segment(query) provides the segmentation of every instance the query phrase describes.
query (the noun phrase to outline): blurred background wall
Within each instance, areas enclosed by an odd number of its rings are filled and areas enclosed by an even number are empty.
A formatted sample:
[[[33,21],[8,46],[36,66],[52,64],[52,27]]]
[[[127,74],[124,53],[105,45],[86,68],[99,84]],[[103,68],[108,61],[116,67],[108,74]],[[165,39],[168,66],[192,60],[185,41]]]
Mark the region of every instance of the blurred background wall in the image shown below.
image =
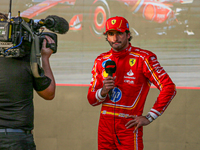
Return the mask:
[[[200,0],[100,0],[12,0],[12,17],[16,16],[20,10],[20,16],[32,19],[36,22],[47,17],[49,15],[56,15],[67,20],[69,24],[69,31],[65,34],[57,34],[58,38],[58,48],[57,53],[51,56],[50,61],[57,85],[56,96],[53,101],[47,101],[43,100],[35,94],[34,100],[35,108],[35,123],[34,136],[38,150],[97,150],[97,132],[100,106],[96,107],[90,106],[86,98],[88,86],[91,79],[91,71],[93,64],[95,58],[101,53],[109,50],[110,48],[103,35],[105,22],[108,18],[116,15],[125,17],[128,21],[133,38],[131,42],[133,46],[149,50],[156,54],[160,63],[164,68],[178,87],[177,94],[163,115],[148,126],[144,127],[144,142],[146,150],[200,150],[199,134],[200,112],[199,108],[200,70],[200,27]],[[159,91],[155,88],[151,88],[145,107],[144,116],[149,110],[155,101]],[[0,0],[0,11],[3,13],[8,13],[10,0]],[[45,29],[45,32],[52,32],[51,30]]]

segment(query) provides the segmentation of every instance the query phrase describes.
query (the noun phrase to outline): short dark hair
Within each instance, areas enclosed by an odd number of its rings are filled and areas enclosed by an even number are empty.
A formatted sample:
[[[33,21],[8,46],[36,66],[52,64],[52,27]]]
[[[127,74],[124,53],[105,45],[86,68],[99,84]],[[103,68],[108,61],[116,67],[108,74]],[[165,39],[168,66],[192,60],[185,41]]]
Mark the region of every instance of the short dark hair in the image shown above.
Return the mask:
[[[125,30],[126,34],[130,33],[130,38],[128,39],[129,41],[129,43],[132,39],[131,32],[127,30],[126,31]],[[103,34],[106,35],[104,36],[107,36],[107,32]],[[106,41],[108,41],[107,38],[108,37],[106,37]]]
[[[127,34],[130,33],[130,38],[128,39],[129,41],[129,43],[132,39],[131,32],[127,30],[125,31]]]

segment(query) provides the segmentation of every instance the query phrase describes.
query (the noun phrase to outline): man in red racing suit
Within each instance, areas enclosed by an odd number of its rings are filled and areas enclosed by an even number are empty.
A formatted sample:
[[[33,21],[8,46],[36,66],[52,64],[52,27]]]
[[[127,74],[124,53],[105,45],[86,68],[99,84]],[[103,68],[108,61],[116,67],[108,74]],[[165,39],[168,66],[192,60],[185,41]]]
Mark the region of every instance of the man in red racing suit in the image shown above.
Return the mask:
[[[93,106],[102,105],[99,123],[98,134],[98,148],[101,149],[113,150],[117,149],[124,150],[143,150],[143,126],[148,124],[154,120],[163,113],[175,95],[176,91],[175,85],[158,61],[156,55],[149,51],[134,47],[128,42],[127,47],[117,52],[112,46],[110,51],[103,53],[96,58],[94,64],[92,71],[92,78],[88,92],[88,101]],[[147,95],[150,88],[152,82],[160,91],[160,93],[155,103],[147,116],[142,116],[143,110]],[[105,62],[111,60],[116,63],[116,71],[113,75],[113,77],[109,77],[105,70]],[[106,82],[108,78],[112,78],[113,81],[112,94],[109,98],[108,94],[106,95],[102,95],[102,91],[104,90]],[[116,22],[121,20],[126,21],[125,18],[113,17]],[[105,31],[109,31],[107,27]],[[130,30],[127,27],[126,30]],[[118,34],[117,30],[116,34]],[[109,41],[108,36],[107,39]]]

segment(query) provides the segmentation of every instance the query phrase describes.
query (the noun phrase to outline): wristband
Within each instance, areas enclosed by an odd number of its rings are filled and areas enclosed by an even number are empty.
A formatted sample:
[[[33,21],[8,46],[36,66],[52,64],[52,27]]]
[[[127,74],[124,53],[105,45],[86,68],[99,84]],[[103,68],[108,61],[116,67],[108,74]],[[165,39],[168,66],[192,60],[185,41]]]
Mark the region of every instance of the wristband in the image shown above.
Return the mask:
[[[102,88],[100,90],[99,88],[96,92],[96,96],[95,96],[98,101],[99,102],[103,102],[106,98],[106,96],[104,97],[101,96],[101,92]]]

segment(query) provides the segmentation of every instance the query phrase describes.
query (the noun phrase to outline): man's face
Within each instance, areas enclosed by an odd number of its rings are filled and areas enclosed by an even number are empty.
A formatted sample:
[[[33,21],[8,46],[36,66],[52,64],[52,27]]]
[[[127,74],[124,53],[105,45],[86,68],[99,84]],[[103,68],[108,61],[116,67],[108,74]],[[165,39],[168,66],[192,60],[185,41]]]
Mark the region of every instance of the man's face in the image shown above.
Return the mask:
[[[128,47],[129,46],[129,42],[128,40],[130,37],[130,33],[127,34],[126,32],[121,32],[114,30],[112,31],[108,31],[107,34],[107,39],[110,45],[113,49],[113,50],[118,52]]]

